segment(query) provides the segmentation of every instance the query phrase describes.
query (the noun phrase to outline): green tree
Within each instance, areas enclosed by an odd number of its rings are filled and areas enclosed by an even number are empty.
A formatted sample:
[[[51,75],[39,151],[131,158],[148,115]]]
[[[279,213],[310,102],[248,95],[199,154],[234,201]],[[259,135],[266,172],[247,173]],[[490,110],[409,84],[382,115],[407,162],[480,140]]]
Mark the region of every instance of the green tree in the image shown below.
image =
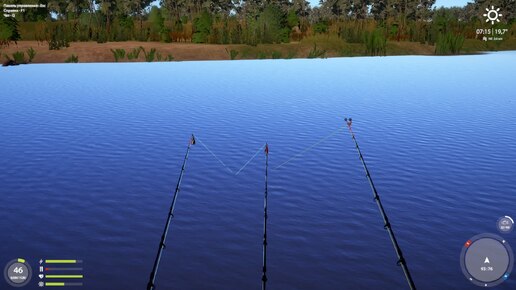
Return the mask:
[[[7,45],[10,41],[12,33],[11,27],[4,22],[3,19],[0,18],[0,47],[4,45]]]
[[[293,9],[289,11],[287,15],[287,21],[289,28],[291,28],[295,27],[299,25],[300,21],[298,14]]]
[[[192,37],[192,41],[196,43],[204,43],[208,42],[208,38],[212,30],[212,26],[213,20],[211,14],[206,10],[204,10],[199,17],[195,18],[193,22],[194,26],[194,33]]]
[[[119,12],[120,10],[123,15],[132,15],[137,16],[139,20],[140,35],[142,38],[143,28],[143,21],[145,9],[146,10],[154,0],[117,0],[117,5]]]
[[[151,28],[154,33],[160,33],[164,27],[164,19],[161,12],[161,9],[156,6],[152,6],[148,18],[151,24]]]
[[[269,5],[264,8],[263,12],[259,15],[257,25],[259,38],[262,43],[274,43],[289,42],[289,33],[290,31],[287,26],[287,20],[286,13],[282,11],[279,6]]]
[[[12,41],[16,42],[21,39],[21,36],[18,29],[18,21],[16,18],[12,17],[4,17],[3,14],[0,14],[0,45],[5,45]]]
[[[165,26],[165,19],[162,14],[162,9],[159,8],[155,6],[152,6],[152,7],[149,14],[149,21],[151,24],[151,34],[152,40],[164,41],[168,42],[169,40],[169,31]]]

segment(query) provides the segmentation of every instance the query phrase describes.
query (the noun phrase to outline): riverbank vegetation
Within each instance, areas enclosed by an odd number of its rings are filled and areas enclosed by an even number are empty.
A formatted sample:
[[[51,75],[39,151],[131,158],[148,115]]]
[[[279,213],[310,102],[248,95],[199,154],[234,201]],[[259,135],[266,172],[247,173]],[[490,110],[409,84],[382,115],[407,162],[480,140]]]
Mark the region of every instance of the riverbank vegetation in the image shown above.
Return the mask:
[[[130,41],[145,42],[210,44],[224,45],[225,59],[306,57],[405,54],[419,49],[421,54],[456,54],[499,49],[516,49],[516,25],[514,18],[516,7],[513,0],[494,0],[489,3],[503,10],[503,16],[494,25],[486,24],[483,15],[487,6],[485,0],[478,0],[463,7],[434,8],[435,0],[322,0],[319,7],[311,7],[305,0],[239,0],[231,1],[209,0],[161,0],[159,6],[151,6],[152,0],[39,0],[38,2],[47,5],[47,9],[34,9],[18,14],[16,18],[0,16],[0,46],[4,47],[22,40],[31,40],[51,50],[65,49],[75,42],[95,42],[99,44]],[[507,30],[500,41],[482,41],[483,34],[477,34],[477,29],[487,27],[494,29]],[[139,52],[132,51],[123,52],[111,46],[113,62],[125,59],[138,59]],[[143,52],[146,60],[171,59],[150,49]],[[13,3],[19,0],[4,0]]]

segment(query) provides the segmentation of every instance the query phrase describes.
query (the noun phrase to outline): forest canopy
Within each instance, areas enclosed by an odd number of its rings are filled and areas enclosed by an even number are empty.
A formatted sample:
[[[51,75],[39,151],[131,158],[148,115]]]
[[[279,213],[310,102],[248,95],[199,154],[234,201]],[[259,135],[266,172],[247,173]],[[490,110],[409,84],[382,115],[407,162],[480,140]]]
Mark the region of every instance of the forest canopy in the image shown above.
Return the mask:
[[[61,43],[65,44],[72,41],[95,41],[99,42],[136,40],[141,41],[184,42],[226,44],[244,44],[283,43],[299,41],[307,37],[319,34],[332,35],[350,43],[359,43],[383,46],[386,41],[410,41],[433,45],[440,43],[446,45],[477,37],[476,29],[486,26],[484,14],[487,7],[494,6],[503,11],[503,15],[493,27],[511,27],[514,23],[516,5],[514,0],[477,0],[462,7],[435,8],[435,0],[321,0],[317,7],[311,7],[306,0],[160,0],[158,6],[150,0],[40,0],[35,2],[46,5],[47,9],[29,9],[17,15],[15,19],[0,17],[0,40],[4,42],[22,39]],[[24,3],[20,0],[2,0],[7,4]],[[515,35],[512,29],[511,37]]]

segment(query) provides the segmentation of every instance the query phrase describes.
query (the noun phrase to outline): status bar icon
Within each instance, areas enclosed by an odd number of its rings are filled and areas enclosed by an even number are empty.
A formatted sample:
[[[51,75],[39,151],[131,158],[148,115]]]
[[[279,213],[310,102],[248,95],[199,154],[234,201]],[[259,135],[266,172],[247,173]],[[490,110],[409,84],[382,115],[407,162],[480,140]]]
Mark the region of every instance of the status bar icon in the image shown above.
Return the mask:
[[[499,17],[500,17],[504,16],[500,13],[499,14],[500,8],[495,9],[495,7],[491,5],[491,9],[487,8],[485,8],[486,10],[488,12],[482,15],[487,18],[486,21],[487,22],[491,22],[492,26],[495,22],[500,22]]]

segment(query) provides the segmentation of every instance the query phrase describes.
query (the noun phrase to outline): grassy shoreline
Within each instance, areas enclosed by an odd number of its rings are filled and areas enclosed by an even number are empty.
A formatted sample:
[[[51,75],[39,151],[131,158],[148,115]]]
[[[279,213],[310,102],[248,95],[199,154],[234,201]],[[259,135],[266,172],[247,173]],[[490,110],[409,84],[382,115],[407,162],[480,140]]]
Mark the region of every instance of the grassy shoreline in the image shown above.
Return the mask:
[[[349,43],[330,37],[324,37],[310,38],[297,42],[278,44],[261,44],[256,46],[180,43],[142,42],[134,41],[101,43],[93,42],[74,42],[68,47],[57,50],[49,50],[47,42],[27,41],[20,41],[7,47],[0,48],[3,63],[7,59],[5,55],[10,56],[18,51],[24,52],[27,58],[26,51],[32,48],[36,53],[32,63],[64,63],[71,55],[78,56],[78,62],[84,63],[93,62],[116,62],[112,50],[124,50],[128,53],[132,50],[142,47],[147,52],[153,49],[160,55],[160,60],[155,57],[153,61],[161,61],[168,60],[181,61],[218,60],[241,59],[269,59],[274,58],[281,59],[319,57],[339,57],[368,56],[364,44]],[[402,41],[387,41],[386,55],[434,55],[435,50],[434,46],[414,42]],[[516,39],[511,38],[499,43],[487,43],[479,40],[467,39],[460,54],[473,54],[487,51],[516,50]],[[129,60],[125,57],[118,62],[143,62],[148,61],[143,53],[136,58]],[[165,56],[169,56],[173,58],[166,59]]]

